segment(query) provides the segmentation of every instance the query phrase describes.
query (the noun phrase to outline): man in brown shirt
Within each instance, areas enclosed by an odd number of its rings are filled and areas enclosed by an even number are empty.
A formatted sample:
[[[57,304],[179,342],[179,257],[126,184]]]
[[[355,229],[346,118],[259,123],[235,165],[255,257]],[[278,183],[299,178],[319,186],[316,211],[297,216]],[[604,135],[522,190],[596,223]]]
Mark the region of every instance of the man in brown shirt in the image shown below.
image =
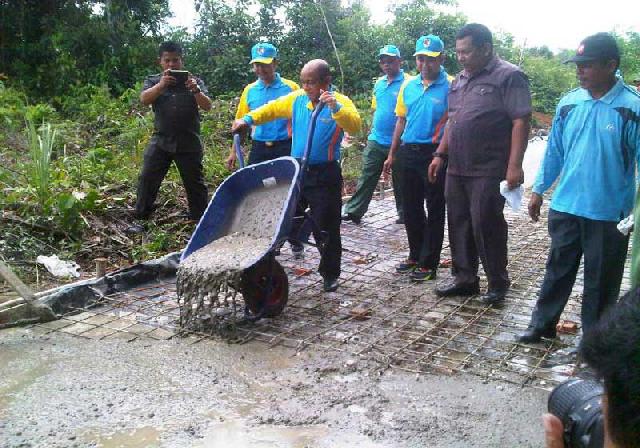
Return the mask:
[[[449,118],[444,136],[429,167],[429,177],[432,182],[446,174],[441,170],[444,159],[448,158],[445,193],[448,211],[449,237],[453,262],[454,282],[435,290],[439,296],[471,295],[479,293],[478,256],[482,262],[488,281],[488,291],[482,298],[483,302],[491,305],[503,302],[510,283],[507,270],[507,225],[503,215],[504,200],[499,191],[500,180],[506,179],[510,189],[518,187],[524,180],[522,161],[527,144],[531,113],[531,100],[528,79],[519,68],[498,58],[493,51],[492,35],[488,28],[479,24],[467,24],[456,35],[456,55],[464,70],[458,74],[450,88],[448,112]]]

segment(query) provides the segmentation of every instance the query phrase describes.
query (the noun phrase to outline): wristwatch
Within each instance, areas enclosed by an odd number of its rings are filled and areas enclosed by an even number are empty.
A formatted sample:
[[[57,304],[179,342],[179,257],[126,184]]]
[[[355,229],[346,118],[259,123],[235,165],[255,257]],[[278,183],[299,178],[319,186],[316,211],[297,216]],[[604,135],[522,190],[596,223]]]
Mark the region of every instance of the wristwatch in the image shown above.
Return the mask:
[[[447,160],[448,156],[446,153],[439,152],[435,151],[437,152],[433,152],[432,156],[435,158],[440,158],[444,160]]]

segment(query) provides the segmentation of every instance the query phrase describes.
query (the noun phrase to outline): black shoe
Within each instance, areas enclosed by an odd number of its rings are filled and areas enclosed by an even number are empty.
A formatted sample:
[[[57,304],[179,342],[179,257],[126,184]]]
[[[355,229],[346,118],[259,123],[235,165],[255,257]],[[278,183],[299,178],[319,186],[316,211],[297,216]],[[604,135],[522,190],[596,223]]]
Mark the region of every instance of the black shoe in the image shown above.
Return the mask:
[[[507,289],[489,289],[487,293],[482,296],[480,300],[486,305],[491,305],[491,306],[500,304],[504,302],[506,297]]]
[[[333,292],[337,290],[339,285],[338,279],[336,278],[324,278],[323,284],[323,288],[325,292]]]
[[[405,224],[405,222],[403,217],[400,217],[395,220],[395,224]]]
[[[551,339],[556,337],[556,332],[555,328],[548,329],[542,330],[531,327],[528,327],[526,331],[520,335],[516,337],[516,341],[523,343],[536,343],[541,341],[541,338],[549,338]]]
[[[361,222],[361,218],[354,215],[350,213],[345,213],[341,215],[341,220],[346,221],[350,221],[354,223],[355,224],[360,224]]]
[[[128,227],[124,230],[126,234],[140,234],[145,232],[146,231],[145,227],[141,224],[137,223],[134,223]]]
[[[435,280],[437,275],[436,270],[432,269],[424,268],[420,267],[415,269],[410,273],[410,277],[412,281],[417,282]]]
[[[408,258],[396,266],[396,272],[404,274],[413,271],[417,266],[417,262]]]
[[[479,293],[479,285],[477,282],[470,284],[460,284],[452,283],[436,289],[436,295],[441,297],[460,296],[467,296],[474,295]]]
[[[299,244],[291,244],[291,248],[292,254],[294,259],[299,260],[303,259],[304,257],[304,248],[303,244],[297,243]]]

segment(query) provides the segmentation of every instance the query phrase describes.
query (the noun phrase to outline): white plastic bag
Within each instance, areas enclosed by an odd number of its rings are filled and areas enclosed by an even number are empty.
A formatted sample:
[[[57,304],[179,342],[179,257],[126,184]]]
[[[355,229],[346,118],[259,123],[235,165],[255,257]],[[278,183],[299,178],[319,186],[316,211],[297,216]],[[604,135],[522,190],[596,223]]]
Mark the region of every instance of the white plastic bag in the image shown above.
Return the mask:
[[[507,181],[503,180],[500,184],[500,193],[505,199],[508,205],[515,211],[519,211],[521,207],[521,204],[524,191],[524,187],[521,185],[511,190],[508,188]]]
[[[617,228],[619,232],[626,236],[627,235],[633,230],[634,226],[634,215],[632,214],[622,220],[617,224]]]
[[[80,277],[79,269],[81,267],[75,263],[76,262],[60,260],[57,255],[47,256],[40,255],[36,259],[37,263],[43,264],[50,273],[57,277]]]

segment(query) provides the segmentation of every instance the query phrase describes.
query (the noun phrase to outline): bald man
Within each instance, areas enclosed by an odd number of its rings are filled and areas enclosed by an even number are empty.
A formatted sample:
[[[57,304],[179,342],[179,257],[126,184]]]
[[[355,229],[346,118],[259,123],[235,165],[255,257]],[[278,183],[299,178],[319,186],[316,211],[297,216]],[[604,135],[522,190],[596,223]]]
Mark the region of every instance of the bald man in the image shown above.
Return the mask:
[[[312,218],[321,232],[326,232],[327,237],[321,255],[319,271],[323,279],[323,289],[327,292],[337,291],[342,251],[340,230],[341,214],[342,173],[339,162],[341,143],[345,130],[351,134],[358,132],[361,126],[361,118],[352,101],[347,97],[335,91],[331,84],[332,78],[328,62],[317,59],[308,62],[301,71],[300,78],[302,88],[247,113],[243,118],[235,120],[232,126],[232,132],[240,132],[253,125],[259,125],[273,120],[285,118],[292,120],[292,156],[301,161],[303,156],[312,112],[320,102],[326,106],[321,112],[317,120],[303,185],[297,215],[310,206]],[[299,228],[298,219],[291,236],[296,238]],[[315,242],[323,241],[323,236],[314,232]]]

